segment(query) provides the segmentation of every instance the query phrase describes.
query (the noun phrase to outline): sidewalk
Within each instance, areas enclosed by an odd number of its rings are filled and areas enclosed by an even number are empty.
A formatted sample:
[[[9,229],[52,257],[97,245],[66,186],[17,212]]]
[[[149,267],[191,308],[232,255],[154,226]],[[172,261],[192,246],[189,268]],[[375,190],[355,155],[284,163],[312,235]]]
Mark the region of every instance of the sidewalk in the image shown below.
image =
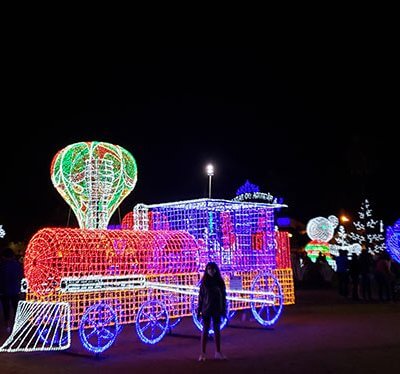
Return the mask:
[[[184,318],[178,326],[158,344],[152,346],[143,344],[137,337],[134,325],[125,326],[114,345],[97,359],[82,347],[77,331],[73,332],[71,348],[62,352],[0,353],[0,373],[17,373],[42,374],[44,370],[49,373],[71,373],[75,374],[112,373],[194,374],[198,373],[217,374],[228,373],[232,374],[255,373],[266,374],[300,374],[305,373],[320,374],[372,374],[388,372],[393,373],[400,372],[400,303],[357,303],[339,296],[335,289],[301,289],[296,291],[296,304],[285,307],[280,318],[274,327],[266,329],[250,318],[242,319],[242,312],[237,313],[227,327],[222,332],[222,351],[228,358],[227,362],[210,359],[202,363],[197,362],[200,350],[200,333],[195,327],[190,317]],[[209,341],[208,348],[209,357],[213,357],[214,351],[213,341]],[[1,344],[7,336],[1,334]]]

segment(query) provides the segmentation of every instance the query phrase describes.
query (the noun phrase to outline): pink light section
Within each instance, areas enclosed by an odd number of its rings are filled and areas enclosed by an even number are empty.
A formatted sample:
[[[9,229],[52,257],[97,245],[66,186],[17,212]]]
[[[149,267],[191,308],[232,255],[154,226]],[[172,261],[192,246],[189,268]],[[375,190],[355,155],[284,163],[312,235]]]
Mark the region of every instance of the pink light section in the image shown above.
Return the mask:
[[[144,231],[122,230],[93,230],[61,228],[45,228],[36,233],[28,245],[24,264],[26,277],[30,288],[39,295],[44,296],[52,293],[59,288],[61,277],[76,277],[141,274],[167,274],[190,273],[198,271],[197,259],[198,251],[198,244],[190,234],[180,231]]]

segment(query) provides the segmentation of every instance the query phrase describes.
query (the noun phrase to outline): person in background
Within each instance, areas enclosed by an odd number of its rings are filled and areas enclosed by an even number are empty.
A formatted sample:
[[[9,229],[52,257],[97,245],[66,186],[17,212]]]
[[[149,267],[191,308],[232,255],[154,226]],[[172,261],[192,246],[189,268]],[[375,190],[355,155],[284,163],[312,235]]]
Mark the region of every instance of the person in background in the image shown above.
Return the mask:
[[[336,265],[336,271],[338,279],[338,290],[340,295],[346,297],[348,296],[348,271],[349,263],[347,255],[347,251],[345,250],[340,249],[339,252],[339,256],[335,257]]]
[[[206,267],[204,274],[201,281],[198,299],[198,304],[197,315],[198,319],[202,318],[203,322],[203,326],[201,338],[201,353],[198,361],[206,361],[206,348],[211,321],[212,319],[215,341],[215,359],[227,359],[221,352],[220,322],[222,318],[226,318],[226,287],[217,264],[214,262],[209,262]]]
[[[372,256],[367,249],[363,248],[359,256],[359,262],[361,278],[361,291],[362,297],[364,301],[372,301],[372,292],[371,281],[373,265],[373,260]]]
[[[8,333],[10,332],[20,296],[20,286],[23,275],[23,268],[21,263],[17,259],[11,248],[4,248],[1,253],[0,258],[0,298],[3,308],[4,317],[6,328]]]
[[[395,277],[391,270],[390,265],[391,265],[389,253],[385,252],[381,252],[378,257],[378,259],[376,263],[375,276],[377,282],[378,288],[378,295],[380,301],[390,301],[392,297],[392,282]]]
[[[352,255],[351,259],[349,263],[349,272],[352,284],[352,299],[356,301],[360,300],[359,299],[359,289],[360,269],[360,265],[359,261],[358,256],[356,253],[352,253]]]

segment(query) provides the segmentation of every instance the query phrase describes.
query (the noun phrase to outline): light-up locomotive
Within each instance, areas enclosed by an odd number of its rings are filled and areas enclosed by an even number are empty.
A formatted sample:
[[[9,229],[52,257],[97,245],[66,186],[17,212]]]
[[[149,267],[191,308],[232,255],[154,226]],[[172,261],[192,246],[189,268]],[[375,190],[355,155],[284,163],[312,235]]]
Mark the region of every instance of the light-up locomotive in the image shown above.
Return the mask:
[[[215,199],[202,199],[150,205],[138,204],[123,220],[121,229],[107,230],[109,219],[117,207],[136,185],[136,164],[131,154],[121,147],[104,142],[82,142],[68,146],[56,154],[51,165],[51,178],[55,187],[70,205],[78,220],[80,228],[44,228],[37,232],[29,242],[24,261],[25,276],[21,288],[26,294],[25,301],[20,301],[12,333],[0,348],[7,352],[68,349],[71,343],[71,331],[78,330],[83,347],[95,353],[101,353],[113,344],[124,325],[134,324],[139,338],[146,343],[157,344],[184,316],[191,316],[197,327],[203,329],[196,315],[197,299],[200,278],[208,261],[216,261],[226,282],[229,314],[221,323],[222,329],[237,310],[250,308],[256,320],[264,326],[270,326],[278,320],[284,304],[294,304],[294,289],[290,258],[290,248],[287,233],[277,231],[274,226],[274,209],[283,206],[275,203],[244,202]]]

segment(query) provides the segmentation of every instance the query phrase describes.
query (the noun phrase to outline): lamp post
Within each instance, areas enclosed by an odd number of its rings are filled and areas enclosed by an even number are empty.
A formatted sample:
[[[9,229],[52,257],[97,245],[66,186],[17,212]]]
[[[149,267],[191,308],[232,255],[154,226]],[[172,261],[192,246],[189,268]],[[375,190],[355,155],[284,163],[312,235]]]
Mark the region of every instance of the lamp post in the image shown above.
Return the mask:
[[[208,188],[208,198],[211,198],[211,185],[212,177],[214,174],[214,168],[212,164],[208,164],[206,168],[206,173],[207,171],[209,185]]]

